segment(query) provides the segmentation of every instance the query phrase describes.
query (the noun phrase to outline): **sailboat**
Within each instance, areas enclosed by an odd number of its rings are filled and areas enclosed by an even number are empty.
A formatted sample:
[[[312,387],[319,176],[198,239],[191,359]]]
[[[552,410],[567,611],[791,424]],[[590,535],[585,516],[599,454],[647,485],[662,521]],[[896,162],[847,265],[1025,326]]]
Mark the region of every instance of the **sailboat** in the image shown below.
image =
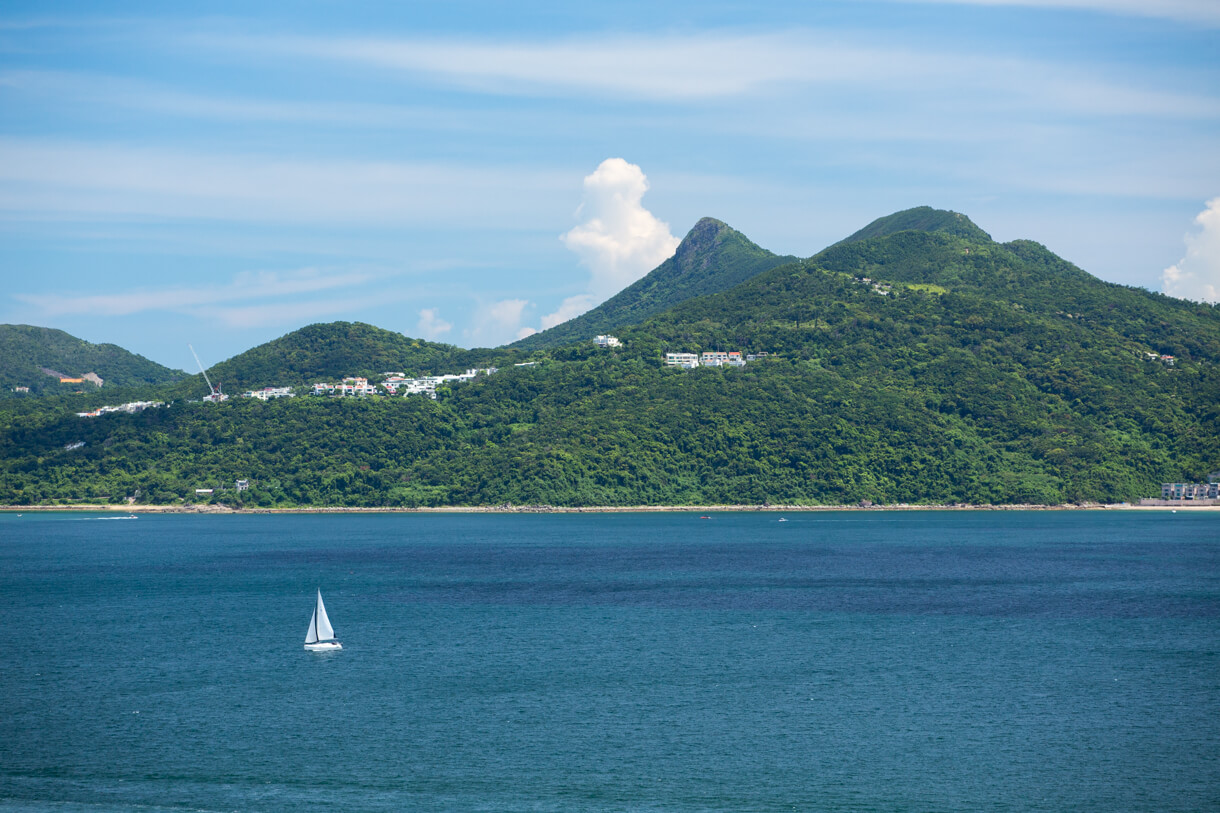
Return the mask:
[[[328,618],[319,588],[317,595],[316,603],[305,640],[304,647],[307,651],[321,652],[338,650],[342,649],[341,643],[334,639],[334,631]]]

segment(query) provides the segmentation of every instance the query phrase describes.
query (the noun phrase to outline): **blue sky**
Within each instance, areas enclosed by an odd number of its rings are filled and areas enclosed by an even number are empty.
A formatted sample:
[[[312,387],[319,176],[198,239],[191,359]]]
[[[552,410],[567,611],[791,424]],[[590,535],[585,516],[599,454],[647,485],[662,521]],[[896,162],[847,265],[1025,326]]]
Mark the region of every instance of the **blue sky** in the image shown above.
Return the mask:
[[[0,321],[58,327],[93,342],[114,342],[169,366],[193,368],[187,342],[210,364],[314,321],[353,320],[467,347],[501,344],[587,308],[657,265],[700,216],[717,216],[773,252],[809,256],[884,214],[923,204],[963,212],[999,240],[1032,238],[1103,279],[1213,302],[1220,284],[1220,4],[1212,0],[863,0],[851,2],[545,3],[6,3],[0,17]]]

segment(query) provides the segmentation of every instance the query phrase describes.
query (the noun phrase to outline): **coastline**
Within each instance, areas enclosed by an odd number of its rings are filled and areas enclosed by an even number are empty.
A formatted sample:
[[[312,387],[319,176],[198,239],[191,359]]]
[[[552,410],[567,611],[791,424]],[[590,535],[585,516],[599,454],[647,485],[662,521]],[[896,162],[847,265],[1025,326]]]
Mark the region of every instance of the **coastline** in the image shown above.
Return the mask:
[[[641,513],[806,513],[848,511],[1076,511],[1081,510],[1164,511],[1189,510],[1193,512],[1220,511],[1220,505],[1201,505],[1184,502],[1179,505],[1102,504],[1098,503],[1048,505],[1031,504],[983,505],[968,504],[820,505],[704,505],[580,506],[521,505],[415,507],[356,507],[332,506],[277,508],[250,507],[236,508],[220,504],[152,505],[130,504],[119,505],[97,504],[0,506],[0,513],[51,512],[106,512],[136,514],[376,514],[384,513],[427,514],[490,513],[494,514]]]

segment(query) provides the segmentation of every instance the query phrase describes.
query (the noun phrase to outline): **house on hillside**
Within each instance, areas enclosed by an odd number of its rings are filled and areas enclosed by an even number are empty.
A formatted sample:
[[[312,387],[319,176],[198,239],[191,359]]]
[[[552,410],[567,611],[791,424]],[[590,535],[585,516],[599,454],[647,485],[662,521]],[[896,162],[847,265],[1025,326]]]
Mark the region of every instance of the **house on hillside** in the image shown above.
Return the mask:
[[[343,379],[341,386],[349,388],[343,393],[360,396],[376,394],[377,390],[375,385],[370,385],[367,378],[361,377],[347,377]]]
[[[265,387],[260,390],[254,390],[243,393],[243,397],[255,398],[265,401],[275,398],[288,397],[294,397],[290,387]]]
[[[620,347],[622,344],[620,340],[616,337],[611,335],[599,335],[594,338],[594,342],[598,347],[607,348]]]
[[[684,369],[691,369],[699,366],[699,359],[697,355],[693,353],[666,353],[666,358],[665,362],[666,366],[683,368]]]

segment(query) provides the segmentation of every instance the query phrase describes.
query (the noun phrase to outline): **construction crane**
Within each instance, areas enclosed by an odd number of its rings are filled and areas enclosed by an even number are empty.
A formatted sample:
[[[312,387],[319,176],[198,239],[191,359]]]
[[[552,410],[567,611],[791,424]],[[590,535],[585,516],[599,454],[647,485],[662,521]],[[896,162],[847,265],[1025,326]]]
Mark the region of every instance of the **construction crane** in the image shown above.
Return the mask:
[[[188,348],[190,349],[209,388],[210,394],[202,400],[213,402],[219,402],[229,398],[221,390],[219,382],[217,386],[213,387],[207,374],[192,346],[188,343]]]

